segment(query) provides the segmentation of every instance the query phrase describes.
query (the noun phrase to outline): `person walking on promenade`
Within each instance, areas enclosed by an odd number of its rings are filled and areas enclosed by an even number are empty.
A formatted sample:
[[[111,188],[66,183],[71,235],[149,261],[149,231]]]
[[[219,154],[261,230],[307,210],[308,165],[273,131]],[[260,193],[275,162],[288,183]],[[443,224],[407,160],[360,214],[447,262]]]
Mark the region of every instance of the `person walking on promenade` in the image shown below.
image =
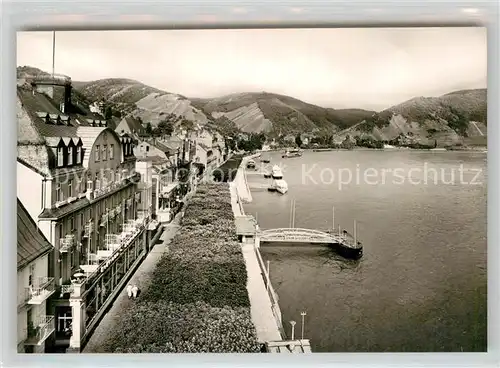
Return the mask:
[[[127,294],[129,299],[133,298],[132,297],[132,292],[133,286],[130,284],[129,284],[126,289],[127,289]]]
[[[138,285],[133,284],[135,285],[133,286],[131,292],[132,290],[132,295],[135,300],[137,298],[138,290],[139,290],[137,286]]]

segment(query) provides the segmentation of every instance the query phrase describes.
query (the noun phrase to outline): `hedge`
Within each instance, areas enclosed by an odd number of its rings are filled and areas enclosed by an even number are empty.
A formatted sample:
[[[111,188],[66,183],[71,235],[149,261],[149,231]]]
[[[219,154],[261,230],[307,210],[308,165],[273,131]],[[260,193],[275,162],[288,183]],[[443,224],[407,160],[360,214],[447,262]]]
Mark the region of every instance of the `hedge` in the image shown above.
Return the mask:
[[[170,244],[168,252],[160,260],[151,274],[151,284],[140,297],[121,317],[116,327],[103,347],[106,351],[135,353],[142,352],[259,352],[260,348],[250,314],[250,304],[246,287],[247,275],[244,259],[237,238],[229,188],[226,183],[218,184],[202,184],[188,203],[179,231]]]
[[[127,322],[113,333],[108,343],[116,347],[114,351],[118,353],[197,353],[201,352],[230,353],[260,352],[260,347],[255,341],[254,327],[251,321],[250,313],[248,308],[217,308],[201,302],[186,304],[181,304],[161,301],[156,303],[139,302],[125,314],[124,318]]]
[[[233,157],[226,161],[223,165],[213,172],[214,180],[217,181],[228,182],[232,182],[236,175],[238,169],[244,156],[242,155],[234,155]]]

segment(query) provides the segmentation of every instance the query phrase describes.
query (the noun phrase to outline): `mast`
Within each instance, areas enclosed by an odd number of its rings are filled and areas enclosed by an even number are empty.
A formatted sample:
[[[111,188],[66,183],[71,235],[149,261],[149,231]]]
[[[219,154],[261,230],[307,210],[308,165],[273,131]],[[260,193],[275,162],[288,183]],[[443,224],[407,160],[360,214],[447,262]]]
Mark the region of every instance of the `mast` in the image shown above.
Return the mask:
[[[55,31],[53,31],[53,42],[52,59],[53,57],[52,64],[52,78],[54,78],[55,72]]]
[[[332,207],[332,230],[336,229],[335,228],[335,210],[333,205]]]
[[[354,220],[354,245],[357,246],[357,235],[356,220]]]
[[[292,216],[292,228],[295,228],[295,207],[296,209],[295,204],[295,199],[293,199]]]

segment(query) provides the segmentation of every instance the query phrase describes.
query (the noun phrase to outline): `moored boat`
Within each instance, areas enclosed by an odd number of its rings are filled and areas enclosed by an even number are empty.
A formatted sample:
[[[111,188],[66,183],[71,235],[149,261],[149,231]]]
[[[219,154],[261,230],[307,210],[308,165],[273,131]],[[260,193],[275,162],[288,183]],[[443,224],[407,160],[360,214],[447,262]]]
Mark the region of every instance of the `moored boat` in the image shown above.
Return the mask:
[[[302,156],[302,151],[299,149],[293,149],[291,150],[287,150],[283,156],[282,154],[282,158],[289,158],[298,157]]]
[[[275,186],[277,192],[284,194],[288,191],[288,185],[286,181],[282,179],[277,179],[279,180],[275,180],[274,186]]]
[[[247,163],[246,167],[249,169],[255,169],[256,165],[254,160],[251,159],[247,161]]]
[[[283,174],[281,168],[279,166],[275,165],[272,169],[271,175],[273,179],[281,179],[283,178]]]
[[[343,257],[351,259],[358,259],[362,257],[363,253],[363,248],[362,244],[353,237],[350,233],[345,230],[341,231],[332,230],[327,232],[330,233],[336,237],[337,241],[329,245],[337,254]]]

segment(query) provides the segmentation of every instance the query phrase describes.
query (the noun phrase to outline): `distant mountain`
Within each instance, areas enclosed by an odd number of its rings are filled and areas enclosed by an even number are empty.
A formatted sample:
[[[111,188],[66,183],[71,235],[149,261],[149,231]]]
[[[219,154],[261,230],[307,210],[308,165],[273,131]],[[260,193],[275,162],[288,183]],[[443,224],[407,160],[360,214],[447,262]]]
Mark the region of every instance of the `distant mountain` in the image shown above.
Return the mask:
[[[372,115],[375,112],[358,109],[337,110],[318,106],[287,96],[272,93],[262,92],[260,93],[239,93],[212,99],[200,99],[192,98],[193,104],[215,118],[224,116],[234,121],[241,130],[248,132],[271,132],[277,134],[317,131],[334,132],[353,125]]]
[[[155,125],[165,119],[176,115],[181,121],[185,119],[199,124],[213,126],[221,123],[228,130],[233,130],[231,124],[246,132],[267,132],[273,135],[308,132],[316,132],[320,135],[333,135],[336,141],[340,141],[348,136],[354,137],[358,136],[380,141],[391,141],[395,139],[409,139],[418,143],[431,145],[478,144],[486,144],[487,126],[487,89],[464,90],[449,93],[439,97],[417,97],[379,112],[356,109],[336,109],[320,107],[288,96],[265,92],[238,93],[211,99],[191,98],[161,90],[130,79],[110,78],[86,82],[73,81],[76,98],[84,103],[91,103],[95,101],[104,101],[122,114],[131,114]],[[28,78],[34,75],[47,73],[36,68],[26,66],[17,68],[18,79]]]
[[[389,141],[401,137],[410,139],[417,143],[428,145],[432,145],[436,143],[441,146],[460,144],[486,144],[487,128],[487,89],[476,89],[452,92],[439,97],[417,97],[374,114],[363,122],[341,132],[335,137],[341,140],[348,136],[363,136],[378,140]]]

